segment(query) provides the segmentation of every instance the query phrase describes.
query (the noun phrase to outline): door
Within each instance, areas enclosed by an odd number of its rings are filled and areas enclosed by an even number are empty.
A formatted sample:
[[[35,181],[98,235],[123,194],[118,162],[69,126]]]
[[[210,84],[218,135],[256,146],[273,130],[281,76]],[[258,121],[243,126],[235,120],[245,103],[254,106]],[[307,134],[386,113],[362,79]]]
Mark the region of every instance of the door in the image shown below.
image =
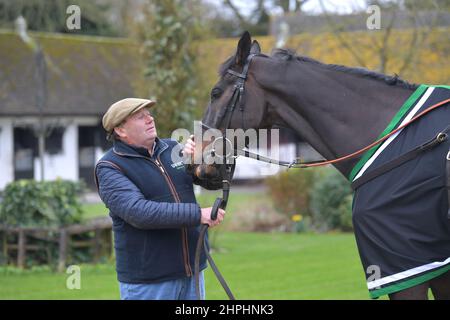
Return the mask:
[[[37,155],[38,151],[38,142],[36,136],[31,128],[24,128],[16,127],[13,134],[14,136],[14,180],[25,179],[34,179],[34,160]]]

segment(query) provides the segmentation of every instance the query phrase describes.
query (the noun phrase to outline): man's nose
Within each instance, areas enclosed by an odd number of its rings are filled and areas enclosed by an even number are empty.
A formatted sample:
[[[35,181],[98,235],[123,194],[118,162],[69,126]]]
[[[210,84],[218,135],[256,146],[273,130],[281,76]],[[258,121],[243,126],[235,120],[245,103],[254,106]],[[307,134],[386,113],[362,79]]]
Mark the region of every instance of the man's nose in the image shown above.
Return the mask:
[[[150,114],[146,116],[146,122],[149,123],[153,122],[154,121],[154,117],[153,119],[152,114],[151,116]]]

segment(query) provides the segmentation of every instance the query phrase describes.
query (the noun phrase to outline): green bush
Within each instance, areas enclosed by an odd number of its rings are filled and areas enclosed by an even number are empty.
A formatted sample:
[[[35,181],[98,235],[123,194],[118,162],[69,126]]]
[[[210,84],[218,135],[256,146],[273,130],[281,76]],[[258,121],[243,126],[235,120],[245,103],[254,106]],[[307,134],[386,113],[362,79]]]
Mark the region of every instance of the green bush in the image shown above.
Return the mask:
[[[325,231],[332,229],[339,229],[343,231],[347,231],[352,229],[351,215],[352,197],[352,191],[349,183],[335,168],[324,170],[324,174],[320,175],[317,180],[312,189],[311,194],[310,208],[315,226],[320,230]]]
[[[266,178],[265,182],[269,189],[269,194],[274,204],[275,209],[281,213],[291,218],[295,215],[301,214],[304,217],[311,215],[309,210],[310,196],[310,188],[314,180],[314,171],[310,170],[296,170],[293,169],[284,171],[276,175]]]
[[[352,212],[353,196],[354,195],[350,194],[346,196],[345,196],[338,209],[339,213],[340,223],[339,228],[343,231],[353,231],[352,216]]]
[[[47,227],[57,227],[80,222],[82,217],[82,210],[78,195],[84,188],[84,184],[79,182],[74,182],[59,179],[55,181],[47,181],[41,182],[33,180],[21,180],[15,181],[7,185],[3,193],[3,199],[0,209],[0,224],[11,226],[30,227],[44,226]]]

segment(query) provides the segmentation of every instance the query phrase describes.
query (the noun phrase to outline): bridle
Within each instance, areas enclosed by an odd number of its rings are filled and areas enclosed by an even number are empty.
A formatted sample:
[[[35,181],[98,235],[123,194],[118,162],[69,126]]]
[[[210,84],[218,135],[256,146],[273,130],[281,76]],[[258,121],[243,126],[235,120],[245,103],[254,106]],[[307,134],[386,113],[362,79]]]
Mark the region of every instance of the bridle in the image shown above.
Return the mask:
[[[212,145],[214,145],[218,139],[222,139],[222,149],[225,154],[227,143],[232,143],[226,138],[225,131],[226,129],[230,128],[231,120],[237,105],[239,105],[239,110],[242,115],[242,125],[244,128],[244,106],[243,101],[245,80],[246,81],[250,64],[253,58],[257,54],[250,54],[248,57],[241,73],[228,69],[226,72],[237,77],[232,96],[229,103],[228,103],[224,114],[216,127],[220,129],[223,128],[224,132],[221,137],[216,138]],[[223,179],[223,194],[222,198],[217,198],[214,205],[210,216],[215,220],[219,208],[225,210],[228,200],[231,181],[233,163],[229,163],[229,157],[224,155],[223,158],[224,163],[220,167],[221,172]],[[213,148],[212,153],[216,152]],[[202,126],[207,127],[204,123]]]
[[[224,114],[220,117],[216,129],[223,129],[222,136],[217,138],[213,141],[213,147],[211,151],[211,156],[216,156],[214,146],[220,139],[222,143],[223,159],[224,163],[219,168],[223,178],[222,183],[222,197],[218,197],[215,201],[211,213],[211,219],[216,220],[219,208],[225,210],[229,198],[233,164],[229,162],[230,157],[225,155],[226,147],[227,143],[232,144],[225,134],[226,130],[230,128],[231,121],[235,110],[238,105],[242,118],[242,127],[244,130],[244,110],[243,97],[245,92],[244,88],[247,77],[250,64],[252,60],[258,54],[250,54],[245,63],[241,74],[229,68],[226,72],[237,78],[231,98],[225,109]],[[305,168],[321,166],[333,164],[354,158],[358,156],[386,140],[390,137],[431,111],[450,102],[450,98],[429,107],[414,117],[408,122],[367,146],[353,153],[331,160],[321,160],[308,162],[304,162],[299,158],[289,161],[285,161],[277,160],[254,153],[247,150],[233,149],[232,157],[236,158],[238,156],[250,157],[260,161],[290,168]],[[216,266],[212,258],[209,254],[209,249],[204,238],[209,225],[202,225],[196,249],[195,262],[195,277],[197,297],[200,299],[199,277],[199,264],[201,251],[203,245],[206,256],[216,276],[222,285],[230,300],[235,300],[234,296]],[[412,152],[409,159],[421,152],[428,149],[428,146],[433,146],[447,140],[450,125],[430,141],[417,148],[419,151]],[[202,127],[208,129],[214,129],[202,123]],[[396,167],[401,162],[395,162]],[[399,161],[406,161],[406,158]],[[378,175],[383,173],[381,170]]]
[[[237,105],[239,105],[239,109],[242,115],[242,126],[244,126],[244,108],[243,101],[245,80],[247,79],[248,72],[251,61],[256,54],[250,54],[247,58],[241,74],[228,68],[227,72],[237,78],[230,101],[225,109],[225,112],[219,121],[217,128],[223,128],[224,131],[221,137],[218,138],[212,143],[215,144],[219,138],[222,142],[223,152],[225,152],[228,140],[225,135],[225,130],[230,127],[232,117]],[[196,293],[199,300],[201,299],[199,276],[200,269],[199,265],[200,261],[200,255],[203,247],[207,258],[210,265],[228,296],[230,300],[235,300],[233,295],[227,284],[217,268],[212,258],[209,253],[209,249],[205,240],[205,237],[208,227],[207,223],[201,226],[200,233],[196,248],[194,272],[196,288]],[[233,164],[229,162],[229,157],[223,156],[224,163],[219,168],[222,179],[222,197],[218,197],[214,203],[211,212],[211,220],[216,220],[219,208],[225,211],[228,201],[232,176]],[[207,128],[212,129],[203,123],[202,126]],[[213,148],[212,156],[215,152]]]
[[[229,69],[226,72],[236,77],[237,79],[236,84],[235,82],[233,93],[229,103],[225,109],[225,113],[223,115],[219,120],[219,122],[215,127],[219,129],[223,128],[225,130],[230,128],[231,120],[237,105],[239,104],[239,111],[241,112],[242,120],[242,128],[244,128],[244,106],[243,102],[244,90],[245,82],[247,78],[250,64],[252,60],[258,54],[250,54],[248,57],[241,73],[239,73],[233,70]]]

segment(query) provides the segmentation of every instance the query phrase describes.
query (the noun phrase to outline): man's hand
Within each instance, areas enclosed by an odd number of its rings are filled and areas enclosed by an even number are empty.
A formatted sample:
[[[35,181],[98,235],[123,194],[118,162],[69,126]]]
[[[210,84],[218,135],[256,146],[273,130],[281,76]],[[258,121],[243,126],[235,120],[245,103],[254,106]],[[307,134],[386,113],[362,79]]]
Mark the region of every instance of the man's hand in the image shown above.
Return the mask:
[[[194,154],[195,146],[195,142],[193,141],[194,135],[191,135],[189,139],[187,141],[184,147],[183,152],[183,156],[188,157],[193,155]]]
[[[211,227],[214,227],[218,225],[222,222],[224,218],[225,212],[224,210],[219,208],[216,220],[211,220],[211,215],[212,207],[207,207],[209,208],[202,208],[201,211],[201,224],[208,224],[210,228]]]

